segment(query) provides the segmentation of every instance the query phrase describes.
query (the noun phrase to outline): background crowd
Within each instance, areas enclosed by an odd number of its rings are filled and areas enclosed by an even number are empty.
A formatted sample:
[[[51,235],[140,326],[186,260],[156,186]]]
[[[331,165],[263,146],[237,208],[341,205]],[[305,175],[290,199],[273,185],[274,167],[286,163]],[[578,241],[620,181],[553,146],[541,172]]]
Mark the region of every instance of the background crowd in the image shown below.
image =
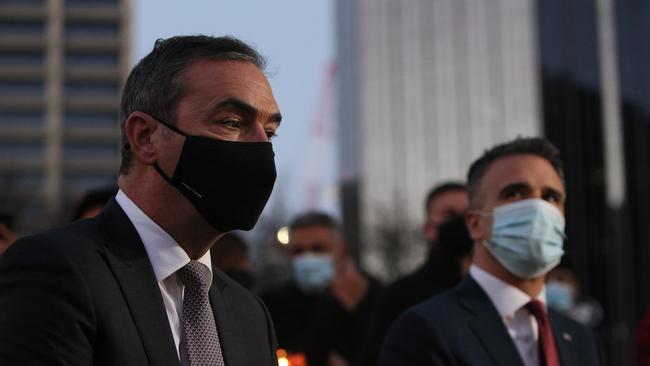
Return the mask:
[[[391,326],[404,311],[458,285],[468,272],[472,261],[474,243],[466,227],[465,217],[469,204],[466,184],[459,182],[443,182],[433,186],[423,201],[422,235],[428,244],[428,254],[419,268],[389,283],[383,283],[362,270],[350,255],[338,220],[325,212],[310,211],[299,214],[288,223],[289,240],[286,245],[273,241],[286,256],[290,276],[260,281],[251,258],[249,245],[240,233],[225,234],[211,249],[212,263],[245,288],[259,295],[269,309],[275,325],[280,348],[279,355],[293,366],[319,365],[377,365],[382,345]],[[605,315],[602,306],[592,297],[581,289],[580,280],[574,271],[569,256],[564,256],[561,262],[547,274],[545,288],[547,307],[569,317],[601,336],[605,336],[601,321]],[[104,187],[85,193],[71,214],[70,222],[96,216],[117,192],[117,187]],[[650,308],[637,329],[637,343],[633,358],[638,366],[650,365]],[[15,218],[10,212],[0,214],[0,255],[17,239],[13,226]],[[265,288],[260,288],[259,283],[266,283]]]

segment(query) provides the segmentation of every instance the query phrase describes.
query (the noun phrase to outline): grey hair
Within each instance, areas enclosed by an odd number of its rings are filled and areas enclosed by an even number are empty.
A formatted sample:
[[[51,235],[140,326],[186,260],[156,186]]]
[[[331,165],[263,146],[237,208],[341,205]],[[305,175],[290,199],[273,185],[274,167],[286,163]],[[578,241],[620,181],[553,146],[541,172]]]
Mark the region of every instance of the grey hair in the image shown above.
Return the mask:
[[[233,37],[214,37],[202,35],[193,36],[178,36],[165,39],[158,39],[150,53],[137,63],[130,73],[123,89],[120,112],[120,118],[122,130],[122,159],[120,169],[120,175],[127,175],[132,164],[132,154],[128,146],[128,141],[124,127],[124,123],[130,114],[136,111],[140,111],[162,119],[166,122],[174,125],[177,105],[184,92],[184,86],[182,80],[183,73],[192,62],[199,60],[227,60],[248,62],[253,64],[263,72],[267,64],[265,58],[249,45]]]

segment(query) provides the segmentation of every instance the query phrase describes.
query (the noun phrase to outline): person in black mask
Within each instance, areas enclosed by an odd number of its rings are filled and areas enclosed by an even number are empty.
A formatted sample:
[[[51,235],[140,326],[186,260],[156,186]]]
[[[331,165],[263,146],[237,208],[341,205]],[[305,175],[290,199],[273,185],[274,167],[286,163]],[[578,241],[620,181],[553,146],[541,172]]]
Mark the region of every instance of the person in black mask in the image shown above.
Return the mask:
[[[238,235],[231,233],[227,233],[218,240],[213,246],[210,251],[212,264],[216,266],[231,278],[250,291],[254,289],[254,278],[251,272],[251,268],[250,255],[247,243]]]
[[[90,190],[84,193],[82,197],[76,206],[72,218],[72,222],[80,219],[93,217],[100,213],[104,206],[117,194],[117,187],[109,186]]]
[[[14,231],[14,226],[15,216],[9,212],[0,211],[0,258],[5,251],[16,239],[16,235]]]
[[[276,175],[271,139],[280,125],[281,115],[264,72],[264,58],[246,44],[232,37],[182,36],[157,41],[153,50],[134,67],[126,82],[121,101],[122,155],[117,194],[95,218],[78,221],[67,226],[18,240],[0,260],[0,364],[87,365],[277,365],[273,324],[263,303],[211,264],[209,249],[226,231],[253,228],[272,191]]]
[[[391,325],[404,310],[434,295],[451,288],[459,282],[469,266],[472,243],[462,217],[469,204],[465,185],[454,182],[447,182],[433,187],[425,199],[425,221],[422,227],[422,232],[430,247],[429,255],[425,263],[413,272],[388,285],[381,294],[363,340],[363,345],[358,356],[357,365],[377,366],[381,345]]]

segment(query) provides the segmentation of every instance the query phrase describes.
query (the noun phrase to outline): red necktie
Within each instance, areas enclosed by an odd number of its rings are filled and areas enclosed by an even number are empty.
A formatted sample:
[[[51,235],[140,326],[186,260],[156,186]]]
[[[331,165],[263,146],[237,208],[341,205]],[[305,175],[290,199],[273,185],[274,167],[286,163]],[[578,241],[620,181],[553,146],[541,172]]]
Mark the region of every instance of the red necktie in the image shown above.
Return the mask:
[[[532,300],[525,306],[538,322],[538,344],[540,365],[547,366],[560,366],[559,359],[554,339],[552,328],[543,304],[538,300]]]

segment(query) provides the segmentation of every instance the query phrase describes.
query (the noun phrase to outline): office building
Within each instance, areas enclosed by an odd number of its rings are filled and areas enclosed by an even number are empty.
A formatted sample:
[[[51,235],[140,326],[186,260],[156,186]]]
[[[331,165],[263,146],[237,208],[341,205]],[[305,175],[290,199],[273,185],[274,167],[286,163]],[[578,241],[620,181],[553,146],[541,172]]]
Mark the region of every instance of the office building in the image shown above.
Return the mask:
[[[65,221],[69,219],[67,209],[88,189],[114,183],[119,163],[119,134],[118,117],[120,88],[129,68],[130,34],[130,4],[128,0],[0,0],[0,188],[0,205],[18,214],[20,231],[26,233]]]
[[[424,218],[423,200],[433,183],[450,180],[463,181],[468,164],[488,146],[521,135],[539,135],[542,130],[540,113],[533,1],[482,1],[426,0],[410,2],[361,0],[338,2],[339,98],[340,163],[343,183],[343,211],[346,222],[358,223],[358,240],[367,244],[363,249],[363,258],[369,268],[381,270],[394,249],[392,234],[380,232],[395,230],[413,237]],[[416,246],[414,237],[410,242],[405,265],[422,258],[424,245]],[[382,246],[390,247],[388,253],[380,250]],[[357,209],[358,215],[349,214]]]
[[[430,0],[399,1],[379,0],[338,0],[337,11],[339,81],[338,90],[342,208],[348,242],[356,246],[353,250],[367,269],[384,274],[390,266],[402,270],[424,257],[424,244],[417,244],[417,233],[424,218],[423,201],[428,187],[442,180],[463,179],[469,164],[487,147],[520,135],[545,135],[560,148],[566,165],[567,202],[566,207],[568,241],[565,247],[586,292],[601,302],[606,313],[603,336],[612,362],[628,364],[637,320],[650,301],[650,234],[647,223],[650,219],[650,146],[647,141],[650,136],[650,2],[642,0]]]

